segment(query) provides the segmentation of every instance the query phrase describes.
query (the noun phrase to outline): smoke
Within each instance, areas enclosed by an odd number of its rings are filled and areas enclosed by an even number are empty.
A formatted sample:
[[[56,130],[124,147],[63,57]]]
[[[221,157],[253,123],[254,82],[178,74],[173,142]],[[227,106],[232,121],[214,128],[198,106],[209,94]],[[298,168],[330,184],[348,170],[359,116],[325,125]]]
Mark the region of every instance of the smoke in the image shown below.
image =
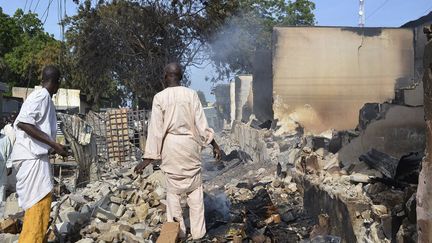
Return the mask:
[[[256,50],[262,48],[271,46],[271,28],[269,31],[265,26],[263,20],[259,18],[253,13],[240,13],[239,15],[232,17],[226,21],[226,23],[213,37],[209,45],[211,57],[217,68],[224,69],[224,76],[232,76],[232,74],[247,73],[252,72],[252,66],[255,53]]]
[[[216,220],[225,221],[229,220],[230,204],[229,200],[223,190],[216,190],[218,191],[213,191],[210,193],[206,193],[204,199],[206,219],[209,219],[214,221]]]

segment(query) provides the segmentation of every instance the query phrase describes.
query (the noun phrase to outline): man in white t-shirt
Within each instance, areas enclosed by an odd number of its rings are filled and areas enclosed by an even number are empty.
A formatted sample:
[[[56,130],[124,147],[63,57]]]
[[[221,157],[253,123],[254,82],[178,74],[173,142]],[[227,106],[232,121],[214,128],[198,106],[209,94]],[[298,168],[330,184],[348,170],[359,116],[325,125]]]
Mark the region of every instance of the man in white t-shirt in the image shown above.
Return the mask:
[[[42,89],[33,91],[26,99],[14,123],[14,127],[16,134],[16,139],[10,159],[14,168],[18,171],[16,177],[17,181],[16,188],[19,206],[25,210],[24,222],[22,231],[20,235],[19,242],[43,242],[45,237],[49,221],[51,202],[51,192],[53,187],[51,171],[48,156],[50,149],[63,156],[67,156],[64,146],[56,142],[57,121],[55,107],[52,100],[52,96],[58,91],[60,84],[60,70],[54,66],[49,65],[44,68],[42,72]]]

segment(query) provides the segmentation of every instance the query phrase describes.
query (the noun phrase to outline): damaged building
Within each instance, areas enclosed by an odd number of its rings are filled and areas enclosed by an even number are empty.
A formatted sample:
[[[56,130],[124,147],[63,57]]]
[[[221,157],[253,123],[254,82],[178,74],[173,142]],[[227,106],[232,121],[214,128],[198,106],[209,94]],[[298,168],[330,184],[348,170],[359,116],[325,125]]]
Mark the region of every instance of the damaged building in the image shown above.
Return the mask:
[[[257,50],[251,75],[238,75],[228,84],[219,85],[213,90],[217,100],[214,106],[206,110],[209,119],[220,131],[216,138],[225,152],[220,163],[214,160],[209,149],[203,151],[203,175],[208,238],[213,242],[413,242],[417,240],[416,218],[416,194],[419,170],[426,143],[423,97],[423,55],[426,39],[422,33],[423,26],[432,23],[432,13],[398,28],[308,27],[278,27],[273,30],[272,50]],[[166,224],[166,196],[164,176],[157,164],[147,167],[142,175],[135,174],[133,168],[141,159],[145,146],[149,111],[135,111],[128,109],[110,109],[105,112],[89,112],[84,116],[63,114],[59,116],[63,123],[62,130],[70,144],[75,164],[65,164],[54,169],[55,181],[55,201],[52,206],[49,242],[177,242],[179,227],[175,222]],[[23,212],[17,205],[16,194],[12,193],[0,209],[4,217],[0,224],[0,241],[13,242],[18,238]],[[221,118],[231,125],[230,129],[223,129]],[[74,104],[81,111],[81,103]]]
[[[330,227],[327,233],[339,236],[343,242],[391,242],[416,242],[415,200],[417,180],[426,140],[423,100],[423,55],[426,39],[422,28],[431,23],[432,15],[430,14],[398,28],[310,27],[278,27],[273,30],[273,50],[257,52],[256,64],[267,58],[272,60],[266,69],[258,71],[253,77],[251,94],[245,96],[237,87],[231,99],[236,101],[248,96],[254,101],[243,104],[242,110],[252,110],[251,115],[241,118],[237,101],[234,105],[236,120],[233,125],[231,137],[254,161],[265,161],[278,164],[301,185],[305,209],[317,221],[323,215],[328,215]],[[272,92],[271,100],[262,95]],[[269,120],[273,120],[272,125],[264,124]],[[265,128],[272,128],[270,133]],[[230,82],[235,86],[238,82]]]

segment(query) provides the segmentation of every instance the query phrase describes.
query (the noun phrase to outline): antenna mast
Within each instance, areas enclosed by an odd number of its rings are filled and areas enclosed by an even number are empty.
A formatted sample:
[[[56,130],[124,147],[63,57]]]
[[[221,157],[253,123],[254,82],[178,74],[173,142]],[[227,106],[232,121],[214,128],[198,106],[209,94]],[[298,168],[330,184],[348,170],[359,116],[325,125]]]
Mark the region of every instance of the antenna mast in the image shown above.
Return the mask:
[[[365,0],[359,0],[359,27],[364,27],[365,23],[365,11],[364,7],[365,3]]]

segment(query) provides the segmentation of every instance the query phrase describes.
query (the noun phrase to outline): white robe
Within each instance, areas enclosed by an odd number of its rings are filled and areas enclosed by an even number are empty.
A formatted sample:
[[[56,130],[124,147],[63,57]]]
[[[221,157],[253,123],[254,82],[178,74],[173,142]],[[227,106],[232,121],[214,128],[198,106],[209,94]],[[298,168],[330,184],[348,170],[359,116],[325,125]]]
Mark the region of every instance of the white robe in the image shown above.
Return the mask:
[[[25,101],[15,121],[14,126],[16,133],[16,140],[10,158],[14,168],[18,171],[16,176],[17,182],[16,188],[18,197],[19,206],[26,210],[50,193],[53,187],[51,172],[51,168],[49,163],[48,156],[49,146],[31,137],[16,126],[20,122],[31,124],[35,126],[45,133],[54,141],[56,137],[57,123],[55,108],[49,93],[44,87],[43,89],[33,91]]]
[[[11,152],[12,148],[11,143],[8,137],[4,135],[0,134],[0,201],[4,201],[5,200],[5,196],[7,180],[7,161]]]
[[[9,139],[12,145],[15,143],[16,138],[14,129],[12,125],[12,124],[8,123],[10,124],[6,124],[4,128],[0,131],[0,133],[6,135]]]
[[[153,101],[152,112],[149,126],[144,158],[162,160],[161,169],[165,174],[167,178],[167,190],[178,194],[190,192],[201,185],[201,158],[200,154],[203,146],[207,146],[214,138],[214,131],[209,127],[199,98],[197,94],[194,90],[184,87],[179,86],[167,88],[155,95]]]

